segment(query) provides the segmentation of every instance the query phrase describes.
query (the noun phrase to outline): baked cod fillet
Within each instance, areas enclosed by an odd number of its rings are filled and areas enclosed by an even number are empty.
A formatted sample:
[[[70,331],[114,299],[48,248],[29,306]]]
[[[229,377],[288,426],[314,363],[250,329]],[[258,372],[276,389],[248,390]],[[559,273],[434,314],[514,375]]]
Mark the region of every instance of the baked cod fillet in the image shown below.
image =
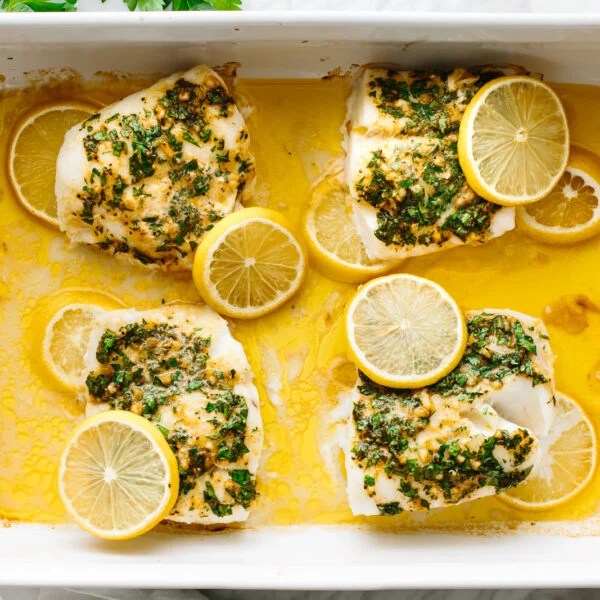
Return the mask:
[[[193,253],[203,234],[218,220],[233,210],[236,202],[254,177],[253,159],[249,151],[249,136],[243,119],[221,77],[208,67],[200,66],[183,73],[176,73],[139,92],[104,108],[81,124],[68,131],[58,156],[55,188],[60,229],[74,242],[88,244],[110,254],[126,258],[133,263],[169,270],[191,270]]]
[[[256,495],[256,477],[263,437],[258,394],[253,382],[253,375],[241,344],[232,337],[225,320],[207,306],[179,304],[140,312],[128,309],[109,312],[98,318],[85,356],[86,370],[84,387],[88,414],[110,409],[129,410],[150,420],[163,433],[177,457],[180,474],[179,498],[168,520],[189,524],[214,524],[245,520]]]
[[[373,259],[389,260],[426,254],[465,244],[484,243],[514,228],[514,209],[501,207],[478,197],[467,184],[458,161],[457,143],[460,121],[468,103],[481,86],[491,79],[507,73],[526,73],[518,68],[484,68],[470,71],[460,68],[447,72],[400,71],[365,66],[356,77],[348,105],[346,146],[347,154],[345,171],[350,194],[356,201],[353,214],[356,225],[369,257]]]
[[[499,493],[522,482],[541,458],[538,452],[540,438],[549,432],[554,416],[553,356],[542,321],[504,309],[467,312],[469,342],[463,358],[455,370],[434,385],[415,390],[398,390],[377,385],[361,374],[347,401],[349,412],[346,453],[347,488],[351,509],[355,515],[392,515],[404,511],[422,511],[456,504]]]

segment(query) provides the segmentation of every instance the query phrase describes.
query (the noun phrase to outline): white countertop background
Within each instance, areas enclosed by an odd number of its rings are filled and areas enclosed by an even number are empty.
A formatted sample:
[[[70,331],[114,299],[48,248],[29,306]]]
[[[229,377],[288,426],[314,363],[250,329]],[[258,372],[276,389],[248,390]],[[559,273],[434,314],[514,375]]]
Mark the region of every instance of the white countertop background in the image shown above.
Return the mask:
[[[0,588],[0,600],[188,600],[599,600],[600,590],[440,590],[417,590],[360,592],[337,592],[241,591],[147,590],[88,590],[33,588]]]
[[[367,592],[283,592],[257,591],[251,592],[235,591],[119,590],[82,590],[39,588],[0,588],[0,600],[244,600],[600,600],[600,590],[418,590]],[[600,0],[244,0],[243,7],[245,11],[277,10],[312,11],[335,10],[379,10],[455,12],[522,13],[584,13],[600,12]],[[127,10],[122,0],[108,0],[102,5],[99,0],[79,0],[80,10]]]
[[[391,10],[416,11],[481,12],[600,12],[600,0],[244,0],[244,10],[288,9],[297,11],[318,10]]]
[[[529,13],[584,13],[600,12],[600,0],[243,0],[243,11],[280,10],[291,10],[300,12],[313,11],[375,11],[388,10],[392,11],[447,12],[477,12],[498,13],[502,12]],[[126,7],[122,0],[107,0],[103,3],[99,0],[78,0],[78,11],[114,10],[119,11],[127,11]]]
[[[252,591],[136,590],[90,590],[31,588],[0,588],[0,600],[187,600],[599,600],[600,590],[436,590],[418,590],[363,592],[322,592]]]

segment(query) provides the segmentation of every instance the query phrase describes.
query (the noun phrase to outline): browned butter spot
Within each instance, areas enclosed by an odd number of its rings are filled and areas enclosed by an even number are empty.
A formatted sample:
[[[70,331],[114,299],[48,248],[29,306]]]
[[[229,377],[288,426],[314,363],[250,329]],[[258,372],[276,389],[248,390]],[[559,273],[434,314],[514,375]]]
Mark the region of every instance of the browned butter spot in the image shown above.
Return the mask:
[[[600,360],[593,365],[591,370],[588,375],[588,379],[593,387],[600,390]]]
[[[600,312],[600,308],[584,294],[563,295],[557,300],[550,304],[544,307],[543,320],[548,324],[554,325],[574,334],[580,333],[589,326],[588,317],[588,312]]]

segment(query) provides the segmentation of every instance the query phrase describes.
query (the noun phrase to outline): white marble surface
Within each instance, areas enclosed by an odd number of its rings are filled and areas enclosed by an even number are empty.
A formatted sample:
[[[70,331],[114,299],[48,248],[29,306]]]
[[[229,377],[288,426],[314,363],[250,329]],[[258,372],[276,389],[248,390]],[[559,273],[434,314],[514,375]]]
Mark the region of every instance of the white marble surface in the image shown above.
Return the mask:
[[[39,588],[0,588],[0,600],[87,600],[92,599],[115,600],[600,600],[600,590],[416,590],[369,592],[278,592],[256,591],[252,592],[226,591],[130,590],[82,590]],[[475,12],[564,13],[583,13],[600,12],[600,0],[244,0],[244,10],[294,10],[299,11],[346,10],[371,10]],[[80,6],[85,10],[119,10],[125,7],[120,0],[109,0],[101,6],[98,0],[80,0]]]
[[[556,12],[560,13],[585,12],[600,12],[600,0],[244,0],[244,10],[252,10],[287,9],[299,11],[322,10],[372,10],[437,11],[498,12]]]
[[[596,590],[417,590],[364,592],[297,592],[275,591],[234,591],[128,590],[84,590],[35,588],[7,589],[0,588],[0,600],[88,600],[92,599],[105,600],[599,600],[600,591]]]
[[[277,10],[291,10],[300,12],[313,11],[365,11],[374,10],[436,12],[474,12],[559,13],[600,13],[600,0],[243,0],[243,10],[248,11]],[[78,0],[79,11],[103,11],[107,10],[126,11],[126,7],[122,0],[107,0],[103,3],[99,0]]]

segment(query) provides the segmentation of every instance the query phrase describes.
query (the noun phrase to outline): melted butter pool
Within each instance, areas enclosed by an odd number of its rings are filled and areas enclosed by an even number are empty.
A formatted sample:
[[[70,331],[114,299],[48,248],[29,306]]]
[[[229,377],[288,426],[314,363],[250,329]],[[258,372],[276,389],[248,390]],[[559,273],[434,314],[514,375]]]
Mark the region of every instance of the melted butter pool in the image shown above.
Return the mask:
[[[354,381],[356,372],[346,357],[339,317],[355,286],[331,281],[312,269],[299,295],[277,312],[257,321],[232,322],[233,333],[244,345],[257,378],[265,427],[265,446],[259,481],[259,498],[247,526],[263,525],[365,523],[380,527],[489,527],[518,522],[575,520],[599,515],[600,479],[598,473],[585,492],[562,507],[544,513],[523,513],[490,498],[425,514],[355,518],[347,507],[343,469],[338,444],[338,394]],[[39,351],[42,332],[60,291],[71,287],[109,290],[127,304],[143,310],[174,299],[199,300],[189,275],[167,275],[135,268],[83,248],[71,247],[63,236],[35,219],[19,206],[10,189],[4,163],[0,171],[0,381],[0,516],[27,521],[59,522],[65,518],[55,487],[56,464],[65,438],[82,409],[47,376]],[[311,184],[329,162],[339,156],[347,84],[340,79],[324,81],[238,81],[237,92],[253,109],[248,120],[257,166],[258,183],[253,203],[283,211],[299,226]],[[554,248],[534,243],[516,231],[484,246],[458,249],[410,260],[401,269],[433,279],[444,286],[464,308],[510,308],[541,317],[545,307],[571,294],[583,294],[600,306],[600,238],[569,248]],[[558,388],[579,400],[600,431],[600,313],[587,313],[588,326],[576,334],[550,324],[551,344],[557,356],[556,377]],[[144,80],[118,78],[91,85],[72,78],[25,90],[5,92],[0,99],[0,152],[6,157],[7,142],[16,119],[36,104],[62,98],[109,102],[144,86]],[[595,107],[600,103],[600,87],[558,84],[554,86],[566,106],[573,140],[600,154],[600,118]]]

